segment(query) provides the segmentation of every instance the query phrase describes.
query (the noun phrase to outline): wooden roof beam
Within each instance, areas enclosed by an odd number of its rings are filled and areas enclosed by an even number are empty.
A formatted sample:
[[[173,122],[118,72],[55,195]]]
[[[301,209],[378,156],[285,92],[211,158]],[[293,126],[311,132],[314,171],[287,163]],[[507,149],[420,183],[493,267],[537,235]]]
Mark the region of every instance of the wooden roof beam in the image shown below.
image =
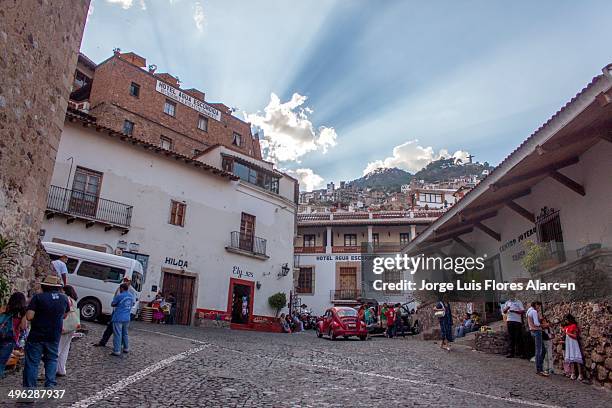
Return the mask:
[[[491,208],[495,206],[500,204],[504,204],[509,201],[515,200],[515,199],[523,197],[531,193],[531,189],[529,188],[509,195],[496,200],[494,200],[487,204],[473,207],[474,208],[467,208],[461,212],[463,216],[474,213]]]
[[[443,233],[454,230],[463,228],[481,221],[497,216],[498,212],[496,210],[481,215],[476,217],[471,218],[467,218],[463,216],[459,212],[459,220],[463,225],[459,227],[450,227],[440,228],[435,231],[437,233]]]
[[[550,177],[567,187],[578,194],[585,196],[586,194],[584,187],[570,178],[557,171],[555,171],[550,173]]]
[[[439,242],[455,238],[455,237],[469,233],[473,232],[473,228],[474,227],[470,226],[462,229],[458,229],[448,233],[440,235],[435,235],[433,241],[435,242]]]
[[[511,209],[518,214],[522,216],[532,223],[535,223],[535,218],[534,214],[529,211],[512,200],[505,203],[507,207]]]
[[[524,174],[516,176],[491,184],[490,187],[495,191],[499,190],[499,189],[513,185],[517,183],[529,180],[533,178],[541,176],[546,175],[552,172],[568,166],[573,165],[579,162],[579,158],[580,157],[576,156],[569,159],[564,160],[545,166],[536,170],[530,171]]]
[[[501,235],[480,222],[475,224],[476,229],[477,228],[491,237],[499,242],[500,240],[501,242]]]
[[[453,237],[454,241],[462,247],[472,255],[475,255],[476,252],[474,248],[465,242],[465,241],[458,237]]]

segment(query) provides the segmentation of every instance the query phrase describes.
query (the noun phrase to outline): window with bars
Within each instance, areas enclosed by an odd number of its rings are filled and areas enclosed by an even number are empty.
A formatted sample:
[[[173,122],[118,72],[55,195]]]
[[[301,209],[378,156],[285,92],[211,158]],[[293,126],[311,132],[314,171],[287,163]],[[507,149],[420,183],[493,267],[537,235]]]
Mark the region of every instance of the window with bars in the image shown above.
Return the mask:
[[[357,238],[356,234],[344,234],[344,246],[357,246]]]
[[[314,267],[300,267],[298,282],[296,289],[296,292],[302,294],[314,294]]]
[[[184,227],[186,208],[186,204],[182,202],[171,200],[171,205],[170,218],[169,223],[173,225]]]
[[[169,100],[166,100],[164,104],[164,113],[165,113],[171,116],[176,116],[176,103],[173,102]]]
[[[306,247],[315,247],[316,245],[316,236],[313,234],[305,234],[303,240],[304,238],[303,246]]]
[[[559,211],[553,208],[543,207],[536,219],[536,224],[538,239],[540,243],[547,244],[548,249],[552,257],[560,262],[564,262],[566,258],[565,256],[563,234],[560,220]]]

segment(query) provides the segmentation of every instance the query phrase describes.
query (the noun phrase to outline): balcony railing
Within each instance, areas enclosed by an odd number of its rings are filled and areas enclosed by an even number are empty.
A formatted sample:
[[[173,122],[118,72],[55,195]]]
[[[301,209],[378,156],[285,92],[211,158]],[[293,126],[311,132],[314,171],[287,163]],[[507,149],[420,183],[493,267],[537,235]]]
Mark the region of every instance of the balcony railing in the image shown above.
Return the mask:
[[[360,289],[340,289],[336,290],[330,290],[330,299],[332,302],[343,301],[357,301],[361,296],[362,298],[362,293]]]
[[[49,190],[47,205],[47,214],[66,214],[75,218],[79,218],[112,226],[116,226],[127,228],[130,226],[133,206],[118,202],[101,198],[98,196],[79,191],[72,190],[52,185]]]
[[[244,251],[251,253],[255,255],[267,257],[266,250],[266,246],[267,242],[265,239],[248,234],[245,234],[234,230],[231,234],[231,240],[229,248],[236,250]]]
[[[360,253],[362,252],[362,248],[363,247],[355,245],[357,246],[333,246],[332,248],[332,252],[335,253]]]
[[[317,246],[313,247],[295,247],[294,250],[295,253],[305,253],[303,254],[310,253],[325,253],[326,248],[323,246]]]

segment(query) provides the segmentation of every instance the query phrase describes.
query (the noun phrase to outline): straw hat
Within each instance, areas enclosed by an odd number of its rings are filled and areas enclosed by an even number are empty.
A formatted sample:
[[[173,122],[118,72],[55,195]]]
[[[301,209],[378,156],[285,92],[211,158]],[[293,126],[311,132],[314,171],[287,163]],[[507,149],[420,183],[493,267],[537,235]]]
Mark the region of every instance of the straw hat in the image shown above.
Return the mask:
[[[59,277],[58,277],[54,275],[49,275],[44,278],[44,279],[40,284],[45,286],[52,287],[61,287],[63,286],[62,282]]]

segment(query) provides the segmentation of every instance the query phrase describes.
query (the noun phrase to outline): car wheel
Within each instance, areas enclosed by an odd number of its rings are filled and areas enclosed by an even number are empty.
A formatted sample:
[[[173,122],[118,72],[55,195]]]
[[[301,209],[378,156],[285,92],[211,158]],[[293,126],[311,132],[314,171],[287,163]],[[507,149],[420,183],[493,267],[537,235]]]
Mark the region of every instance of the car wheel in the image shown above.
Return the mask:
[[[359,339],[362,341],[365,341],[367,338],[367,336],[362,336],[364,335],[360,336],[359,335]]]
[[[316,328],[316,334],[318,338],[322,338],[323,336],[323,335],[320,330],[318,326]]]
[[[101,312],[101,306],[99,302],[95,299],[88,298],[83,300],[79,303],[80,313],[81,319],[88,321],[93,321],[97,319]]]
[[[335,341],[337,337],[336,336],[332,329],[330,327],[328,334],[332,341]]]

